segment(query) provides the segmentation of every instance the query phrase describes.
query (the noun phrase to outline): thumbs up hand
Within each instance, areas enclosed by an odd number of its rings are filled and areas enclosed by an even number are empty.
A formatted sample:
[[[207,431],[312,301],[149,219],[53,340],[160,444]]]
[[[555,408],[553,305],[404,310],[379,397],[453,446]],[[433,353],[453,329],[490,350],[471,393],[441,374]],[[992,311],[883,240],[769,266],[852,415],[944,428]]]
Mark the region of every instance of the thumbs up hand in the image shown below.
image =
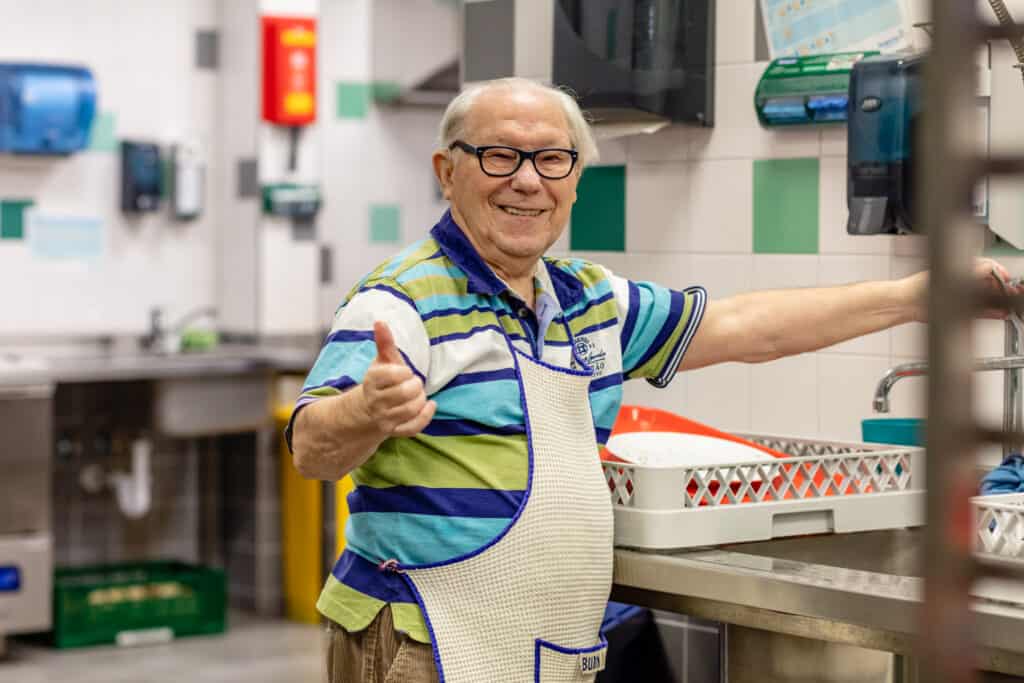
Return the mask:
[[[412,436],[422,431],[432,418],[436,409],[436,402],[427,400],[422,380],[414,374],[405,362],[395,343],[393,335],[386,323],[379,321],[374,324],[375,341],[377,348],[377,356],[368,369],[362,384],[364,401],[367,413],[386,437],[396,436],[403,437]]]

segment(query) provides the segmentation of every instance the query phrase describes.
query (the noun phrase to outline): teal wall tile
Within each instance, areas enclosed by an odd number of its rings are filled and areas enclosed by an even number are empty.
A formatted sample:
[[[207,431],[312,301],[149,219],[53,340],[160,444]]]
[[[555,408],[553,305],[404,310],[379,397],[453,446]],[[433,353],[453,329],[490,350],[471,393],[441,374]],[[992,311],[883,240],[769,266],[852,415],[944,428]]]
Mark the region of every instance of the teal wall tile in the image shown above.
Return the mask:
[[[395,102],[401,94],[401,87],[399,83],[391,81],[375,81],[372,85],[372,97],[375,102],[383,104],[387,104]]]
[[[753,184],[753,241],[754,253],[777,254],[817,254],[819,249],[819,158],[801,158],[795,159],[754,160]]]
[[[109,112],[98,112],[94,119],[90,135],[89,149],[96,151],[110,152],[114,152],[118,150],[118,145],[116,137],[116,118],[114,114]]]
[[[16,239],[20,240],[24,238],[24,210],[34,204],[33,200],[23,199],[0,200],[0,239]]]
[[[337,109],[337,118],[365,118],[368,112],[371,98],[371,87],[370,83],[348,82],[339,82],[336,87]]]
[[[626,166],[600,166],[586,169],[581,177],[577,191],[577,200],[572,211],[571,221],[570,248],[574,250],[597,251],[625,251],[625,188]]]
[[[370,232],[369,239],[371,243],[397,243],[401,242],[400,217],[400,206],[396,204],[370,204]]]

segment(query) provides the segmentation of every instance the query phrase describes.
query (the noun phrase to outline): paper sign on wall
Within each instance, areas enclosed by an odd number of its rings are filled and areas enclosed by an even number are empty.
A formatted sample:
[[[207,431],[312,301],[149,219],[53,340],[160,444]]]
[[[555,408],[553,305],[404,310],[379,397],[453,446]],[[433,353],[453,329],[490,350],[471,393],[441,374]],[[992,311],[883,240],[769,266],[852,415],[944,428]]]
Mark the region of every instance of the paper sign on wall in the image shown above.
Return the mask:
[[[95,217],[48,213],[35,209],[27,212],[27,235],[31,255],[37,259],[91,261],[97,260],[104,255],[104,232],[102,220]]]
[[[861,50],[879,50],[885,52],[909,46],[904,13],[903,0],[818,0],[811,2],[804,0],[760,0],[767,40],[772,58]]]

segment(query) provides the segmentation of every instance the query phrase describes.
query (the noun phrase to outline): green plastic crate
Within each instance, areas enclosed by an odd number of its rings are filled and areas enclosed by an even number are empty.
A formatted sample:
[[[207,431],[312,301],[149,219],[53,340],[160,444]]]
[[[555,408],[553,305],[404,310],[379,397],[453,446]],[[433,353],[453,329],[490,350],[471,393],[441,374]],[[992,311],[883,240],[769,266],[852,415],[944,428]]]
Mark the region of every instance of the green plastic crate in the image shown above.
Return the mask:
[[[222,633],[226,627],[226,578],[223,570],[170,561],[155,561],[72,568],[58,568],[55,573],[54,586],[52,643],[60,649],[100,644],[144,642],[148,639],[162,640],[168,637]]]

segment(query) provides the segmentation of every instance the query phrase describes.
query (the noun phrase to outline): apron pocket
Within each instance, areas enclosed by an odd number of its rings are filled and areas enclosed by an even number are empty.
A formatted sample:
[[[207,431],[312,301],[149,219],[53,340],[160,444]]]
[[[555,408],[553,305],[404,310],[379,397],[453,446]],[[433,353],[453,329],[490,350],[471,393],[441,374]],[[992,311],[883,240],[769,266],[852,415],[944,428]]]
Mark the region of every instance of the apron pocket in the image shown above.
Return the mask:
[[[607,649],[607,641],[602,637],[599,644],[583,648],[566,648],[541,639],[535,640],[535,683],[583,683],[593,681],[597,673],[605,668]]]

